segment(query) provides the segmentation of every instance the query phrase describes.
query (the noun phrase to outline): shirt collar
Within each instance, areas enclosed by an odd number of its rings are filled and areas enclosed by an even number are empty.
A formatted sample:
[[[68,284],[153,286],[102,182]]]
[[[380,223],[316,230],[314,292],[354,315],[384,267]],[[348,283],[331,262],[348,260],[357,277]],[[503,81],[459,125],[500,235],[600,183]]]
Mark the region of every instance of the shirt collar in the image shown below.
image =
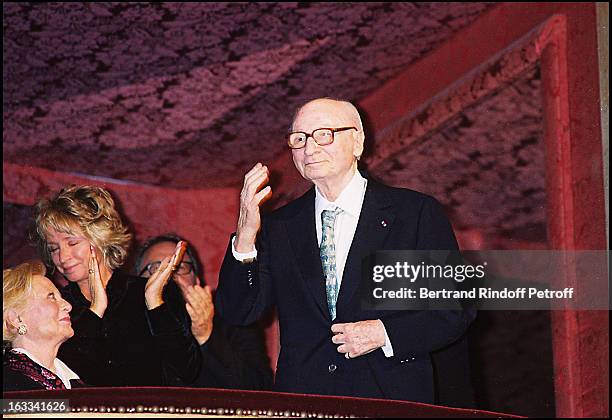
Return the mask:
[[[70,388],[70,380],[80,380],[79,376],[73,371],[63,362],[57,357],[54,360],[54,366],[56,375],[60,378],[66,387],[66,388]],[[39,361],[29,352],[26,349],[17,347],[11,350],[24,354],[34,362],[42,367],[44,367],[42,363]]]
[[[366,185],[366,179],[356,170],[354,175],[335,201],[331,202],[324,197],[317,187],[315,189],[315,210],[318,217],[322,211],[328,209],[333,209],[337,207],[352,216],[359,217],[360,212]]]

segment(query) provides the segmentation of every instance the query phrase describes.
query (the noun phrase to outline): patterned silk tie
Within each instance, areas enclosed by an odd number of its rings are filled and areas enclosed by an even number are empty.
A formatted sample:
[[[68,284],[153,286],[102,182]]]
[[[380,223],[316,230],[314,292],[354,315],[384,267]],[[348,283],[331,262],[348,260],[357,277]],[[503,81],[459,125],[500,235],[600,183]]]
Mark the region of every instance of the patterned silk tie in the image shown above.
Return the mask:
[[[337,215],[343,211],[339,207],[334,210],[324,210],[321,215],[322,221],[322,238],[320,248],[320,254],[323,270],[326,280],[327,303],[332,320],[336,318],[336,304],[339,288],[336,272],[336,253],[334,241],[334,226]]]

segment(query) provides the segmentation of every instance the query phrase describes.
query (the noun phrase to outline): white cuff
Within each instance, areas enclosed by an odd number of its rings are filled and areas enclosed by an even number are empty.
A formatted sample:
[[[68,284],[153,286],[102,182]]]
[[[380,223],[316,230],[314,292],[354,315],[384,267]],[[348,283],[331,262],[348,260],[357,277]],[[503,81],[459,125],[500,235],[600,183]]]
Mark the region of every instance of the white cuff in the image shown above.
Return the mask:
[[[252,259],[257,257],[257,250],[252,251],[247,253],[241,253],[236,251],[234,243],[236,238],[235,234],[232,238],[232,253],[235,259],[241,262],[248,259]]]
[[[383,322],[381,321],[385,335],[385,345],[381,348],[387,358],[392,357],[394,356],[393,348]]]

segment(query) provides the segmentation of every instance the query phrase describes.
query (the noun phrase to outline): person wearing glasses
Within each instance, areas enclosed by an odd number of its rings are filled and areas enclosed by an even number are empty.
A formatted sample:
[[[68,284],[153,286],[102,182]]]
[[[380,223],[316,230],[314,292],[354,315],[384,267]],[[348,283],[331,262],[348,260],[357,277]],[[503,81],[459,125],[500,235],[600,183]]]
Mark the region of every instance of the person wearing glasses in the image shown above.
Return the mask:
[[[177,259],[178,250],[170,250],[157,269],[146,282],[121,270],[126,258],[131,236],[119,215],[109,191],[100,187],[75,185],[63,189],[47,199],[40,200],[37,205],[36,226],[38,245],[48,267],[59,272],[69,283],[59,291],[72,308],[70,314],[74,335],[61,346],[58,354],[89,386],[157,386],[170,385],[169,380],[177,376],[186,382],[192,382],[201,364],[201,355],[197,344],[189,330],[189,320],[177,286],[169,281]]]
[[[307,102],[296,112],[287,140],[297,171],[314,186],[302,196],[262,218],[259,206],[272,195],[267,166],[258,163],[244,176],[236,233],[232,236],[222,265],[216,299],[216,309],[226,321],[238,325],[252,323],[271,307],[277,306],[281,345],[274,386],[276,391],[394,399],[462,406],[471,405],[471,389],[465,332],[475,316],[474,310],[440,311],[368,311],[361,309],[359,288],[362,258],[378,250],[456,250],[458,246],[451,226],[439,203],[431,197],[414,191],[386,186],[360,173],[357,164],[364,150],[365,135],[358,111],[350,102],[321,98]]]
[[[191,322],[191,332],[200,346],[202,364],[195,382],[186,384],[177,377],[174,385],[188,385],[193,387],[262,390],[270,389],[272,382],[272,375],[261,331],[254,326],[236,327],[229,326],[216,316],[210,287],[204,283],[201,266],[193,248],[188,244],[184,255],[173,275],[174,280],[181,290]],[[148,239],[137,251],[135,270],[140,277],[148,278],[156,272],[161,264],[164,256],[173,251],[182,238],[170,233]]]

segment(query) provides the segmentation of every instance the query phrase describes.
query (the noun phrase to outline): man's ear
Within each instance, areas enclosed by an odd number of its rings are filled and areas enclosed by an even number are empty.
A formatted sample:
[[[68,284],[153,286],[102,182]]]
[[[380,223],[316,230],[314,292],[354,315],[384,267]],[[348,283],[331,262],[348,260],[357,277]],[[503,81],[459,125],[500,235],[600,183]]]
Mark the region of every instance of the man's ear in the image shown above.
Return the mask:
[[[354,142],[353,154],[356,158],[360,158],[363,153],[364,149],[364,142],[365,136],[362,130],[353,133],[353,136],[355,143]]]

